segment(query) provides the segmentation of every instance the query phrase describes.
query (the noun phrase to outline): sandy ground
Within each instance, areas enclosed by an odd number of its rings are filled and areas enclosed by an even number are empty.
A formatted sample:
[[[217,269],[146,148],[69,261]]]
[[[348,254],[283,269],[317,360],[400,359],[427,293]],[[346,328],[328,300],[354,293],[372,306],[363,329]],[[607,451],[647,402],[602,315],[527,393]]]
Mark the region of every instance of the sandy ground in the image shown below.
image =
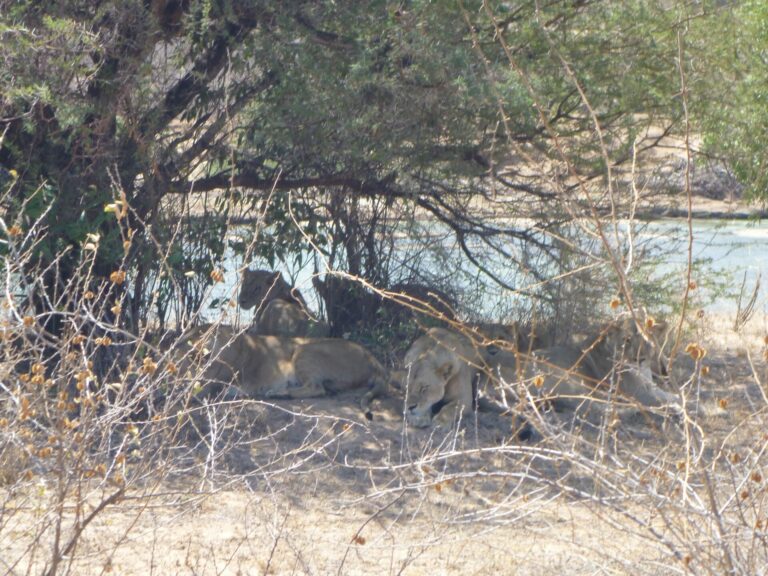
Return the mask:
[[[629,570],[633,563],[644,563],[653,572],[647,558],[660,555],[653,546],[630,534],[614,534],[607,542],[603,539],[610,527],[598,514],[581,504],[553,501],[529,504],[527,517],[495,521],[455,522],[451,508],[456,495],[430,494],[422,504],[418,519],[375,515],[359,508],[341,508],[309,498],[303,505],[284,502],[277,498],[240,491],[225,491],[206,498],[202,503],[157,507],[145,512],[126,540],[116,550],[110,538],[135,520],[135,511],[128,509],[110,512],[93,531],[99,533],[79,550],[84,560],[77,565],[76,574],[99,574],[106,565],[116,574],[398,574],[422,575],[443,574],[502,574],[587,573],[601,566],[620,571]],[[604,557],[608,554],[627,561],[608,562]]]
[[[375,488],[364,478],[340,480],[338,470],[308,467],[289,476],[251,477],[224,488],[202,493],[189,486],[162,485],[163,494],[134,494],[107,510],[90,526],[78,548],[73,574],[99,574],[110,571],[117,574],[481,574],[582,574],[605,568],[614,573],[655,573],[664,556],[658,545],[635,533],[619,512],[558,494],[542,487],[524,489],[500,476],[507,467],[494,469],[499,477],[488,477],[481,470],[469,469],[462,474],[448,474],[454,480],[438,482],[439,472],[428,472],[422,482],[412,477],[410,487],[388,485]],[[22,554],[30,539],[29,526],[35,522],[32,500],[25,503],[29,511],[16,515],[17,526],[6,531],[3,557],[6,563]],[[10,573],[26,573],[28,556]],[[32,573],[40,573],[41,564],[34,561]],[[411,477],[415,470],[404,470]]]
[[[99,513],[64,566],[73,574],[179,575],[324,574],[450,575],[481,574],[684,574],[690,537],[702,551],[713,526],[705,503],[687,502],[661,482],[651,490],[639,482],[650,465],[680,471],[686,449],[685,425],[650,420],[601,435],[592,431],[550,435],[539,441],[517,441],[510,418],[482,413],[458,430],[411,430],[402,425],[402,398],[395,396],[377,402],[374,422],[367,422],[358,412],[356,395],[266,405],[256,402],[220,415],[223,429],[217,437],[204,422],[199,427],[207,441],[190,452],[167,474],[135,480],[122,500]],[[732,315],[707,313],[695,320],[680,347],[698,341],[707,351],[704,363],[710,372],[698,383],[684,384],[696,407],[692,414],[706,445],[697,453],[705,469],[714,469],[718,459],[744,458],[747,479],[757,471],[767,478],[768,373],[765,358],[768,318],[762,301],[750,322],[736,332]],[[38,478],[14,494],[0,487],[0,574],[43,574],[53,542],[55,479]],[[86,516],[114,486],[93,484],[84,509]],[[71,502],[64,508],[63,540],[71,536],[76,526]],[[723,483],[723,508],[746,488]],[[722,573],[721,566],[692,554],[704,573]],[[768,520],[768,503],[755,507],[758,521]],[[761,494],[768,493],[768,483],[760,479]],[[568,424],[550,420],[555,430]],[[683,375],[691,365],[681,361]],[[756,568],[766,556],[756,556]]]
[[[408,575],[477,574],[681,574],[687,562],[712,562],[699,556],[686,559],[685,530],[704,538],[696,514],[707,505],[685,500],[661,478],[645,472],[660,462],[671,470],[668,480],[681,473],[686,444],[685,425],[649,420],[643,425],[601,433],[552,434],[537,442],[516,441],[509,417],[482,413],[459,430],[412,430],[402,426],[402,398],[391,397],[377,403],[375,421],[368,423],[358,412],[356,396],[265,405],[255,402],[219,420],[232,426],[215,434],[203,423],[200,427],[209,443],[198,448],[171,474],[135,482],[120,502],[103,510],[87,528],[73,556],[71,574],[318,574],[404,574]],[[691,333],[706,347],[709,372],[699,385],[687,388],[698,400],[695,417],[706,443],[698,456],[714,463],[721,454],[759,454],[766,423],[764,343],[766,316],[756,318],[737,335],[723,316],[703,317]],[[49,503],[57,485],[52,480],[40,480],[16,494],[4,493],[0,510],[0,574],[42,573],[54,531],[48,529],[34,556],[30,552],[38,528],[53,517]],[[95,484],[84,508],[86,515],[113,487]],[[65,509],[64,538],[73,533],[72,508]],[[562,422],[550,422],[557,431],[568,427]]]

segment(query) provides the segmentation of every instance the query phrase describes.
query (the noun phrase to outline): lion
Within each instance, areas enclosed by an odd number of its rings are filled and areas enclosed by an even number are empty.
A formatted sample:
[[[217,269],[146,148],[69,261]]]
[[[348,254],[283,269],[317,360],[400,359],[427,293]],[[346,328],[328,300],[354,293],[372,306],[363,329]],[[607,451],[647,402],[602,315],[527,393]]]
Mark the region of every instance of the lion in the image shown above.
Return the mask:
[[[591,420],[602,418],[609,406],[605,397],[608,392],[642,408],[678,406],[678,397],[659,388],[654,382],[645,358],[645,340],[625,322],[614,322],[605,327],[589,348],[584,350],[571,346],[556,346],[534,351],[514,351],[478,346],[468,337],[442,328],[433,328],[413,343],[404,360],[408,373],[406,417],[416,427],[430,426],[434,416],[446,410],[449,418],[462,413],[473,404],[473,384],[478,380],[488,388],[491,383],[524,384],[511,389],[513,394],[529,396],[537,404],[547,404],[557,411],[569,411]],[[510,388],[504,385],[502,393]]]
[[[651,370],[652,361],[658,356],[656,341],[665,328],[665,324],[653,321],[646,323],[644,333],[639,330],[634,318],[628,315],[622,315],[605,325],[593,335],[577,337],[570,344],[553,346],[532,350],[530,355],[521,350],[509,355],[510,348],[502,348],[507,353],[494,361],[495,348],[485,348],[485,361],[490,364],[502,364],[501,376],[507,383],[516,379],[509,377],[512,370],[516,371],[517,380],[535,379],[535,396],[549,399],[554,409],[572,410],[586,397],[594,395],[595,389],[605,388],[610,383],[618,384],[621,395],[645,407],[657,407],[675,403],[677,397],[663,390],[655,384]]]
[[[475,395],[474,385],[478,378],[487,378],[492,372],[500,371],[506,376],[515,375],[515,356],[504,352],[494,354],[490,364],[488,353],[465,335],[443,328],[435,327],[428,330],[411,345],[404,359],[405,369],[400,379],[405,382],[406,398],[406,419],[410,425],[421,428],[427,427],[433,423],[433,418],[437,416],[439,423],[447,423],[464,416],[466,412],[476,407],[499,413],[507,411],[506,407],[487,398]],[[527,425],[523,424],[521,436],[527,434],[524,429]]]
[[[296,303],[306,308],[306,302],[298,289],[291,287],[280,272],[264,270],[255,270],[245,269],[243,271],[238,301],[241,307],[246,310],[250,309],[256,306],[262,307],[271,300],[277,299]]]
[[[264,305],[257,317],[253,325],[247,332],[256,335],[265,335],[299,337],[308,336],[310,325],[310,318],[297,303],[275,298]]]
[[[356,343],[341,339],[268,336],[236,331],[231,325],[195,327],[182,336],[177,356],[182,355],[181,370],[189,372],[197,361],[206,382],[206,393],[233,381],[237,389],[248,396],[271,398],[292,398],[297,399],[324,396],[366,387],[370,388],[362,397],[360,404],[367,418],[371,419],[370,405],[373,399],[383,394],[388,384],[384,368],[368,350]]]
[[[416,282],[399,282],[390,287],[385,293],[381,305],[386,315],[390,317],[392,322],[401,322],[419,312],[438,318],[443,318],[449,320],[456,320],[455,314],[456,304],[453,298],[440,289]]]
[[[361,329],[370,329],[371,326],[384,324],[395,327],[408,322],[421,314],[450,320],[455,319],[453,300],[443,291],[415,282],[398,282],[386,290],[370,290],[361,282],[349,277],[327,273],[322,281],[319,276],[313,277],[312,283],[324,303],[331,335],[338,336]]]
[[[618,406],[618,415],[631,415],[640,410],[679,406],[679,397],[663,390],[654,382],[650,369],[646,363],[638,363],[618,355],[606,355],[601,347],[587,352],[568,346],[556,346],[535,351],[526,359],[520,382],[526,386],[522,393],[530,396],[536,403],[548,405],[557,412],[571,412],[586,420],[594,422],[603,420],[607,414]]]
[[[287,283],[280,272],[273,272],[266,270],[254,270],[244,269],[238,298],[241,308],[247,310],[257,306],[254,324],[247,332],[256,335],[265,335],[299,337],[310,336],[319,337],[326,336],[328,332],[327,324],[314,320],[309,313],[304,298],[298,290]]]

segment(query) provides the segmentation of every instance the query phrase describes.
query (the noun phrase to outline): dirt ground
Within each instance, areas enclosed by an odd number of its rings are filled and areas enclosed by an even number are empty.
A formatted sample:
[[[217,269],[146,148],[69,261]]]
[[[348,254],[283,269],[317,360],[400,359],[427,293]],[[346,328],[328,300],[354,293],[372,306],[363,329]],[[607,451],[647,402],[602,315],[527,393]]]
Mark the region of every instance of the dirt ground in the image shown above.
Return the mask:
[[[72,554],[71,574],[318,574],[431,574],[672,574],[700,564],[699,573],[718,573],[717,552],[706,558],[712,523],[695,481],[688,496],[679,491],[681,477],[698,463],[713,474],[719,458],[739,452],[755,471],[764,466],[766,407],[764,344],[767,318],[763,314],[737,335],[723,317],[703,317],[693,333],[708,351],[704,361],[709,371],[699,384],[687,383],[699,446],[690,447],[691,425],[671,417],[598,430],[572,430],[568,421],[544,415],[544,439],[517,441],[510,417],[481,413],[455,430],[414,430],[403,426],[401,397],[378,401],[374,421],[368,422],[359,414],[356,396],[210,409],[197,429],[203,441],[158,482],[149,475],[134,482],[120,501],[99,513]],[[33,490],[5,496],[0,518],[4,540],[0,546],[0,574],[41,573],[53,530],[47,531],[34,558],[34,529],[54,517],[45,504],[57,485],[41,478]],[[85,515],[111,488],[94,483]],[[64,510],[64,536],[73,532],[73,510]],[[723,496],[723,511],[732,499]]]

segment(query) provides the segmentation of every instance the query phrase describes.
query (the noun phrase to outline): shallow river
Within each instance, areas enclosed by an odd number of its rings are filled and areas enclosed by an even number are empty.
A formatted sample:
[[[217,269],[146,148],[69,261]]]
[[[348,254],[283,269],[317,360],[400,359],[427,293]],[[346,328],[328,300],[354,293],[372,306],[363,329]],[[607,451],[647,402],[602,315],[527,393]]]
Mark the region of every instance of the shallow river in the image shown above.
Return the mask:
[[[751,291],[758,277],[762,276],[762,285],[768,281],[768,222],[695,220],[693,224],[694,238],[692,254],[695,259],[705,259],[709,261],[708,268],[711,272],[730,279],[729,283],[737,294],[746,273],[746,288]],[[682,269],[687,261],[687,223],[679,220],[663,220],[651,223],[646,233],[655,237],[653,242],[665,243],[677,237],[685,242],[667,258],[670,264]],[[730,295],[717,298],[705,307],[708,309],[722,312],[736,310],[737,296]],[[759,309],[765,310],[766,289],[762,287],[758,301]]]
[[[731,312],[736,310],[739,290],[746,273],[746,286],[750,293],[758,278],[762,276],[763,284],[768,283],[768,222],[753,222],[741,220],[695,220],[693,224],[694,238],[692,254],[694,259],[702,263],[695,276],[698,285],[706,287],[711,276],[728,286],[727,293],[699,292],[704,298],[706,310],[716,312]],[[644,241],[665,250],[666,256],[659,268],[659,272],[674,272],[683,282],[687,257],[687,224],[684,220],[656,220],[641,229],[634,241],[639,244]],[[498,302],[506,296],[497,288],[483,285],[482,277],[473,266],[465,261],[458,263],[458,248],[449,236],[443,240],[443,258],[447,252],[450,260],[456,258],[457,270],[461,269],[464,279],[460,284],[472,288],[480,288],[484,295],[474,305],[490,317],[494,317],[496,309],[502,307]],[[306,297],[311,308],[317,309],[317,303],[311,285],[312,270],[309,265],[301,269],[285,270],[287,279],[293,279]],[[235,270],[242,264],[236,257],[228,261],[225,282],[213,291],[211,297],[222,298],[232,294],[237,281]],[[756,311],[768,312],[766,297],[768,290],[761,286]],[[446,263],[436,260],[431,263],[427,261],[426,266],[444,267]],[[244,310],[240,315],[242,321],[250,321],[251,313]],[[216,312],[210,311],[207,315],[212,318]],[[468,289],[467,293],[478,292]]]

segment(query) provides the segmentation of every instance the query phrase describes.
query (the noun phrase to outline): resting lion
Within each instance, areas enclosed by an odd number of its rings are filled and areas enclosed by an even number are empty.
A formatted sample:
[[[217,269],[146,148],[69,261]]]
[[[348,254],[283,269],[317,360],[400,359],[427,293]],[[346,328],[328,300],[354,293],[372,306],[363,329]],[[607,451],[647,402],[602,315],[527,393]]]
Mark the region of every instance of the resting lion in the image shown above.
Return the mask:
[[[255,270],[245,269],[242,274],[240,290],[238,300],[241,307],[246,310],[255,307],[262,307],[271,300],[277,299],[296,303],[306,308],[306,303],[299,290],[290,286],[283,277],[282,273],[265,270]]]
[[[182,373],[194,368],[195,362],[202,371],[209,391],[230,382],[235,382],[238,389],[250,396],[273,398],[301,398],[318,397],[365,387],[370,388],[361,399],[361,406],[367,417],[371,417],[370,402],[386,390],[387,382],[385,370],[372,354],[360,345],[343,339],[323,338],[297,338],[257,335],[239,332],[230,326],[200,326],[190,330],[180,338],[181,346],[176,354],[183,357],[181,365]]]
[[[312,280],[313,286],[324,302],[331,335],[340,336],[346,333],[358,330],[365,330],[375,325],[385,324],[391,327],[397,327],[408,322],[421,315],[446,319],[454,319],[455,302],[444,292],[417,282],[398,282],[385,290],[371,291],[363,283],[347,276],[326,273],[325,280],[316,275]]]
[[[494,370],[503,370],[505,375],[513,375],[515,371],[514,356],[502,352],[494,357],[490,366],[487,361],[487,353],[465,336],[444,328],[431,328],[411,345],[404,359],[405,369],[400,379],[405,383],[406,397],[406,420],[415,427],[428,427],[436,415],[441,423],[451,422],[475,406],[475,397],[473,385],[477,378]],[[478,407],[501,413],[505,408],[485,398],[477,397]]]
[[[520,393],[529,395],[538,402],[546,402],[556,410],[573,411],[590,420],[604,415],[606,405],[604,392],[612,390],[615,396],[644,407],[674,406],[680,400],[674,395],[664,391],[655,384],[649,371],[643,367],[643,340],[625,324],[618,322],[606,327],[590,348],[583,351],[569,346],[558,346],[535,351],[531,354],[508,350],[489,351],[476,345],[466,336],[441,328],[433,328],[414,342],[404,358],[408,373],[406,418],[413,426],[426,427],[432,423],[433,416],[447,410],[447,417],[452,418],[473,405],[473,379],[483,375],[488,382],[491,376],[507,384],[520,383],[525,384]]]
[[[252,327],[248,332],[257,335],[265,335],[299,337],[307,336],[310,328],[310,318],[298,304],[280,299],[273,299],[264,305],[256,318]]]
[[[287,283],[280,272],[273,272],[266,270],[255,270],[245,269],[243,272],[238,300],[241,307],[245,310],[257,307],[253,327],[247,331],[252,334],[280,336],[325,336],[328,332],[327,324],[316,321],[309,315],[306,302],[300,292]]]

